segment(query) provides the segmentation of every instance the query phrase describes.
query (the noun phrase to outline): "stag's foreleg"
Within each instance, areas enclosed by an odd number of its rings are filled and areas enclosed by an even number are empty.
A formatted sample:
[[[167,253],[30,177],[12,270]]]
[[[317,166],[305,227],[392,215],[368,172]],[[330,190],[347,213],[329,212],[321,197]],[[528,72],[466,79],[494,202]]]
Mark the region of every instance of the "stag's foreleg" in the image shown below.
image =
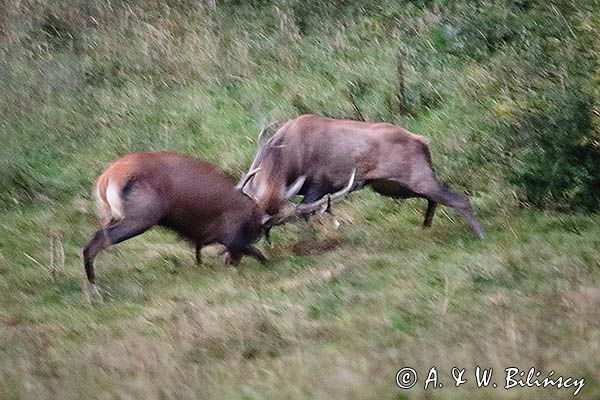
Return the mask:
[[[319,200],[328,194],[333,193],[335,189],[331,181],[325,180],[319,181],[309,181],[305,184],[308,188],[301,202],[303,204],[311,203]],[[318,232],[310,222],[310,215],[303,215],[302,218],[304,222],[304,227],[302,235],[305,239],[315,240]]]
[[[225,264],[237,266],[243,255],[251,256],[263,264],[267,263],[267,259],[260,250],[250,244],[251,240],[247,236],[238,233],[237,235],[231,235],[223,240],[222,244],[226,247],[226,252],[224,260]]]
[[[423,228],[427,228],[431,227],[433,217],[437,206],[436,202],[429,199],[427,199],[428,202],[424,220],[423,224]]]
[[[252,246],[249,246],[245,248],[237,248],[239,247],[232,248],[228,247],[224,259],[224,263],[227,265],[237,266],[244,255],[248,255],[256,259],[263,264],[265,264],[267,260],[265,256],[259,250]]]
[[[195,246],[195,255],[196,263],[199,267],[202,263],[202,258],[201,254],[202,246],[200,243],[196,243]]]
[[[266,264],[268,260],[267,259],[261,251],[257,248],[253,246],[248,246],[244,251],[243,250],[244,254],[252,257],[259,261],[260,263],[264,265]]]

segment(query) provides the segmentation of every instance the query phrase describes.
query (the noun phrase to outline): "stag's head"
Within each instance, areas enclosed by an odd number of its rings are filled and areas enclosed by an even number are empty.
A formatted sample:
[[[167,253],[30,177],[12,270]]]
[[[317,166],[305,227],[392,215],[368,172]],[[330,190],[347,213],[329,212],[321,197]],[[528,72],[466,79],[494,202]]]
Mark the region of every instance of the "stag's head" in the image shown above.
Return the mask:
[[[281,152],[281,146],[277,146],[268,136],[267,133],[277,122],[263,126],[258,137],[257,151],[249,170],[241,179],[236,187],[249,197],[253,199],[260,209],[270,216],[278,214],[284,205],[294,196],[299,193],[306,180],[304,176],[297,177],[293,182],[287,182],[286,170],[285,165],[286,161]]]
[[[341,200],[354,188],[356,170],[354,169],[345,187],[337,192],[328,195],[320,199],[310,203],[304,203],[296,205],[289,202],[281,208],[277,214],[265,216],[262,222],[265,229],[269,229],[274,226],[283,224],[297,216],[304,215],[309,215],[321,211],[325,211],[329,210],[332,204]]]
[[[247,196],[251,198],[264,213],[270,216],[278,214],[286,203],[293,197],[298,194],[304,184],[306,177],[302,175],[289,185],[282,181],[262,167],[258,167],[250,170],[244,179],[240,183],[238,188]]]
[[[283,224],[297,216],[310,214],[327,209],[334,203],[345,197],[354,188],[355,170],[351,174],[347,185],[339,191],[311,203],[296,205],[290,202],[291,198],[300,192],[306,180],[306,176],[300,176],[290,183],[286,182],[285,169],[285,157],[265,157],[268,152],[272,153],[282,151],[277,145],[272,143],[266,135],[266,131],[274,124],[262,128],[258,138],[258,149],[248,172],[239,181],[237,188],[254,201],[263,215],[262,220],[263,227],[267,232],[271,227]]]

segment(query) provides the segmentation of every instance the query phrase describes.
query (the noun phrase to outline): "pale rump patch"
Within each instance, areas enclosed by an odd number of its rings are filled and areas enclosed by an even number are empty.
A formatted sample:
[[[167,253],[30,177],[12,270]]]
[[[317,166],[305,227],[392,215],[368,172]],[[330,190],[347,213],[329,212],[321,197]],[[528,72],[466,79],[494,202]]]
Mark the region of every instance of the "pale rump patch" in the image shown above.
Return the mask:
[[[101,225],[104,226],[108,224],[112,218],[111,213],[110,207],[102,196],[100,186],[101,185],[97,184],[94,193],[96,201],[96,204]]]
[[[124,215],[123,212],[122,198],[121,197],[120,189],[116,183],[114,183],[109,177],[108,184],[106,190],[106,200],[110,209],[113,219],[122,219]]]

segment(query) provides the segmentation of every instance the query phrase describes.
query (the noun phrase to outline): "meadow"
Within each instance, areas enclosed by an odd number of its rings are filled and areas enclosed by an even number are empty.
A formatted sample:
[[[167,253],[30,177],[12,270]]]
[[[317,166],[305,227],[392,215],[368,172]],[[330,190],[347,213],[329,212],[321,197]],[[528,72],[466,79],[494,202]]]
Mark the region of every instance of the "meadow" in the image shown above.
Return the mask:
[[[348,0],[38,1],[4,0],[0,7],[0,399],[60,398],[237,399],[467,399],[573,398],[573,388],[502,388],[504,368],[515,367],[586,379],[577,399],[600,398],[600,70],[600,7],[596,1],[479,0],[433,0],[361,2]],[[97,226],[92,187],[94,179],[115,157],[133,151],[170,149],[215,162],[236,180],[250,166],[261,124],[293,118],[304,113],[395,123],[429,138],[434,167],[441,181],[468,195],[488,235],[477,240],[459,214],[439,206],[431,229],[421,230],[425,200],[394,201],[367,190],[355,192],[332,210],[342,226],[336,230],[331,215],[314,217],[315,238],[306,241],[306,227],[301,220],[273,230],[273,246],[258,242],[271,261],[266,267],[246,257],[237,268],[224,265],[217,249],[206,250],[202,267],[195,264],[193,249],[170,233],[157,228],[101,254],[95,264],[103,303],[92,302],[86,293],[81,250]],[[419,384],[407,391],[395,383],[397,370],[410,366],[419,372]],[[476,388],[474,367],[493,368],[497,388]],[[424,379],[432,365],[438,369],[443,388],[423,390]],[[452,367],[466,368],[467,384],[453,388]]]

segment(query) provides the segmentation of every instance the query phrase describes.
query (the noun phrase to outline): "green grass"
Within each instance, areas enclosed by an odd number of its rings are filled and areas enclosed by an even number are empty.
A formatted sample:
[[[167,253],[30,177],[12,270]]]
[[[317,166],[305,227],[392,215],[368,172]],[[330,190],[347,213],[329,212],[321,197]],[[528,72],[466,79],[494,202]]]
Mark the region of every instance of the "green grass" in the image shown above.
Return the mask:
[[[599,128],[597,84],[598,7],[591,2],[384,1],[379,4],[347,2],[251,1],[221,1],[216,4],[142,1],[104,5],[94,2],[9,2],[0,13],[0,267],[0,399],[59,398],[116,398],[311,399],[354,398],[403,399],[572,398],[572,389],[475,389],[473,368],[494,368],[497,384],[505,367],[519,366],[587,380],[578,398],[600,398],[600,216],[579,204],[594,204],[594,168]],[[274,246],[258,243],[271,260],[267,267],[245,257],[238,269],[225,266],[214,250],[205,250],[204,264],[196,267],[192,249],[168,232],[156,229],[100,254],[95,266],[104,303],[89,301],[80,251],[97,226],[90,186],[108,162],[129,151],[171,149],[215,162],[235,178],[244,173],[254,155],[256,135],[263,121],[286,120],[307,111],[337,117],[356,117],[349,93],[367,120],[395,122],[429,138],[437,176],[456,190],[468,192],[488,235],[478,241],[458,214],[440,206],[431,229],[420,229],[426,202],[419,200],[396,202],[366,190],[354,193],[334,210],[342,225],[337,231],[329,217],[314,220],[316,239],[304,242],[306,228],[300,221],[272,231]],[[395,373],[404,366],[414,367],[421,377],[418,386],[405,392],[395,385]],[[530,202],[528,183],[518,178],[522,172],[537,185],[550,175],[550,186],[538,186],[544,201]],[[438,369],[445,388],[423,391],[422,383],[432,365]],[[397,56],[400,50],[404,70],[406,114],[399,108]],[[466,368],[469,383],[454,389],[449,373],[452,367]],[[581,169],[569,175],[572,160],[561,155],[581,154]],[[580,95],[591,103],[576,111],[566,104]],[[566,166],[556,180],[550,173],[555,165]]]
[[[434,365],[448,378],[453,365],[471,369],[479,365],[501,370],[509,366],[536,367],[587,378],[581,398],[595,398],[598,388],[594,374],[599,367],[597,308],[600,304],[598,285],[599,249],[598,218],[523,210],[483,219],[489,234],[485,240],[475,240],[461,220],[451,213],[454,223],[440,213],[431,230],[423,231],[418,227],[421,205],[411,201],[401,205],[363,191],[337,210],[342,221],[353,220],[336,232],[326,219],[318,240],[335,239],[340,244],[324,251],[293,248],[300,237],[295,225],[277,231],[275,248],[264,245],[272,261],[267,268],[248,258],[238,269],[225,267],[216,255],[206,255],[204,266],[195,267],[192,250],[168,233],[155,231],[121,244],[119,252],[106,252],[98,258],[97,268],[105,304],[90,304],[82,292],[84,281],[78,247],[93,227],[87,214],[56,210],[50,218],[42,212],[6,214],[1,233],[20,243],[3,242],[1,371],[3,397],[130,397],[299,398],[422,396],[422,389],[404,393],[393,384],[396,370],[408,365],[422,372]],[[57,243],[65,249],[65,264],[55,263],[53,276],[48,271],[50,240],[45,225],[70,231]],[[443,399],[464,396],[464,392],[449,389],[435,394]],[[546,391],[500,392],[509,398],[536,393],[541,397]],[[495,392],[471,390],[470,398],[484,398]],[[567,390],[555,392],[557,398],[570,398]],[[375,221],[369,221],[370,212],[382,215]],[[363,206],[370,202],[377,211]]]

